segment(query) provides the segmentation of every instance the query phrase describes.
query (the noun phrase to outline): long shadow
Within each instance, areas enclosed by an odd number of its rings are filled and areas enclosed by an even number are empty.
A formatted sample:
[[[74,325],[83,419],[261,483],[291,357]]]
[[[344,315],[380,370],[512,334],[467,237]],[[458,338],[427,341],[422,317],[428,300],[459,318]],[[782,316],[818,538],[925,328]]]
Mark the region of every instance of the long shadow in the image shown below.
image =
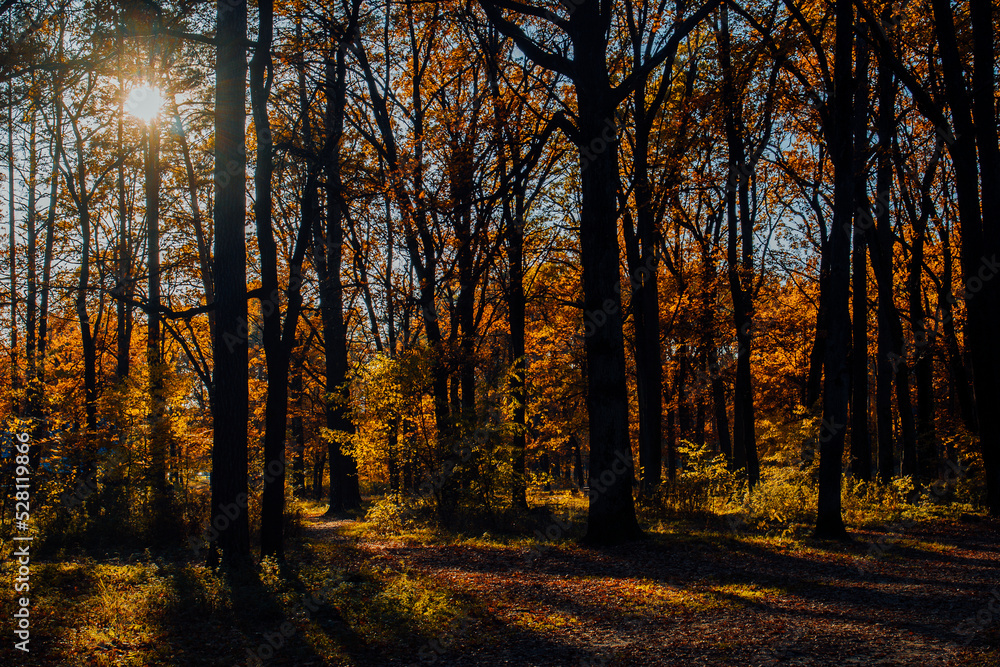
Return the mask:
[[[491,614],[472,595],[454,590],[454,598],[468,611],[439,631],[430,630],[422,623],[414,609],[394,601],[392,596],[386,596],[388,580],[383,569],[378,570],[379,577],[374,575],[377,558],[354,545],[341,542],[323,545],[331,552],[324,554],[306,541],[299,547],[303,560],[315,565],[331,557],[336,559],[329,564],[338,569],[349,590],[340,594],[345,604],[362,599],[366,601],[365,611],[371,614],[370,622],[385,630],[366,643],[360,635],[355,635],[355,642],[349,643],[347,652],[354,664],[379,666],[386,665],[438,664],[492,664],[497,656],[511,653],[511,659],[507,664],[529,664],[576,665],[580,663],[580,657],[567,657],[568,652],[565,646],[541,634],[510,627]],[[481,644],[480,638],[487,627],[493,636],[500,634],[508,640],[503,646]],[[285,574],[297,591],[303,590],[304,586],[300,573],[290,570]],[[513,657],[517,653],[532,656],[529,662]],[[550,656],[540,662],[539,656]]]
[[[898,632],[908,632],[951,643],[964,638],[954,632],[955,626],[976,611],[976,602],[961,594],[983,590],[980,583],[948,581],[948,568],[966,568],[973,564],[996,567],[994,562],[895,545],[893,554],[902,561],[903,568],[881,576],[891,590],[876,589],[854,563],[822,562],[793,554],[778,553],[734,538],[721,544],[706,540],[687,540],[678,545],[665,540],[654,540],[606,550],[585,550],[560,547],[543,547],[541,555],[530,563],[517,550],[464,546],[421,548],[405,547],[393,549],[405,562],[483,573],[505,572],[525,578],[546,577],[596,576],[606,578],[633,578],[637,576],[687,587],[709,574],[718,577],[718,583],[752,583],[777,586],[788,591],[788,596],[811,603],[811,607],[787,608],[716,591],[715,596],[757,613],[791,621],[804,618],[873,625],[872,611],[879,612],[880,620]],[[832,554],[855,556],[866,552],[868,543],[836,547],[829,549]],[[561,600],[587,616],[598,611],[600,606],[577,600]],[[906,611],[921,607],[926,621],[912,620]],[[558,596],[551,596],[551,601],[560,606]],[[816,605],[829,605],[829,609],[815,609]],[[914,568],[926,576],[913,576]],[[823,549],[823,544],[812,544],[813,548]]]
[[[205,572],[201,577],[185,563],[174,563],[165,568],[174,592],[169,605],[164,606],[161,615],[164,641],[172,658],[168,664],[180,667],[211,665],[225,666],[257,664],[253,658],[266,659],[268,664],[289,665],[310,661],[321,665],[321,658],[304,639],[300,628],[292,624],[293,632],[282,632],[282,624],[290,621],[283,605],[263,583],[254,567],[235,574],[223,572],[218,580],[214,580]]]

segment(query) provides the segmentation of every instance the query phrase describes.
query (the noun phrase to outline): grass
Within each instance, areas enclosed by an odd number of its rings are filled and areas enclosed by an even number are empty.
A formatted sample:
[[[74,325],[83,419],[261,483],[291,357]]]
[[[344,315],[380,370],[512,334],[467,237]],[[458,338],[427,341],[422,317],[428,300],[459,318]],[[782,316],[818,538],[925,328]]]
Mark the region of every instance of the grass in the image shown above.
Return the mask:
[[[458,581],[430,577],[411,567],[405,559],[373,558],[357,542],[386,540],[382,522],[357,515],[359,520],[343,524],[338,540],[313,540],[295,529],[284,564],[266,560],[251,572],[230,578],[206,568],[183,549],[155,556],[150,551],[105,555],[62,552],[49,561],[32,562],[32,654],[14,654],[9,641],[0,646],[0,664],[179,667],[183,666],[253,664],[253,658],[270,656],[267,665],[380,665],[384,656],[413,661],[415,656],[434,658],[451,646],[480,639],[469,628],[469,619],[496,617],[501,607],[506,631],[544,637],[583,630],[597,612],[550,607],[526,608],[518,602],[521,592],[498,591],[495,598],[471,592]],[[705,512],[689,515],[664,514],[648,529],[653,544],[698,554],[763,554],[770,557],[818,561],[855,568],[870,563],[867,541],[884,535],[887,548],[878,559],[904,561],[920,553],[947,556],[955,547],[928,537],[915,537],[926,517],[896,532],[877,531],[857,534],[854,543],[816,541],[794,520],[778,526],[752,521],[738,525],[717,514]],[[732,613],[763,606],[822,584],[804,579],[786,587],[741,580],[724,572],[694,581],[674,582],[649,578],[640,570],[625,576],[577,575],[551,579],[531,568],[531,577],[547,590],[567,596],[584,582],[604,590],[607,608],[624,618],[663,618]],[[574,543],[583,533],[587,496],[567,491],[533,492],[529,499],[535,509],[523,516],[522,532],[476,529],[450,532],[420,524],[401,525],[390,541],[409,546],[455,546],[512,556],[515,563],[523,553],[552,551],[563,563],[587,552]],[[971,657],[970,667],[1000,664],[998,652],[983,649]],[[0,587],[0,606],[13,608],[11,586]],[[0,565],[0,578],[11,581],[13,561],[7,557]],[[297,507],[309,516],[319,516],[322,505]],[[561,529],[546,535],[553,524]]]
[[[66,556],[65,560],[31,563],[31,654],[14,653],[9,641],[0,646],[0,664],[60,666],[144,666],[157,667],[246,664],[255,655],[266,656],[273,644],[281,644],[267,664],[356,665],[366,652],[382,649],[399,652],[443,633],[468,611],[455,593],[401,568],[372,567],[359,557],[350,544],[302,543],[295,545],[283,567],[266,560],[253,572],[230,579],[177,552],[173,561],[137,552],[124,559],[96,560],[88,555]],[[0,607],[13,609],[13,587],[0,587]],[[5,559],[0,569],[3,581],[12,581],[12,559]]]

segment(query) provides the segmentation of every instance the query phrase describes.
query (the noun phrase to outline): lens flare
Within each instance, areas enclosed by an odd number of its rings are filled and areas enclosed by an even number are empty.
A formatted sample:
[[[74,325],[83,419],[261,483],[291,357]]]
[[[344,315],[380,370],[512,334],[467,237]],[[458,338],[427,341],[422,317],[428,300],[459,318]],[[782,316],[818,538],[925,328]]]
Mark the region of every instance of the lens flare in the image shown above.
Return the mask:
[[[163,105],[164,100],[160,89],[143,84],[136,87],[131,90],[125,104],[125,110],[134,117],[144,122],[148,123],[157,117]]]

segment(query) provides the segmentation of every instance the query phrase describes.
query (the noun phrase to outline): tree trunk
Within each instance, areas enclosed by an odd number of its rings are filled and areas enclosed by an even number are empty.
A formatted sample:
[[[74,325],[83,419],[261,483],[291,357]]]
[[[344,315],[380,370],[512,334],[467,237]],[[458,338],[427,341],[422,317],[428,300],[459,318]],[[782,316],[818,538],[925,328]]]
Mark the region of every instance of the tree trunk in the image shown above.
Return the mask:
[[[302,399],[303,395],[302,368],[304,360],[297,359],[294,363],[290,386],[291,398],[294,407],[294,411],[291,421],[291,431],[294,444],[294,451],[292,485],[293,492],[299,497],[305,497],[305,434],[303,418],[303,412],[304,408]]]
[[[953,260],[948,227],[942,223],[939,227],[942,249],[942,279],[938,299],[947,359],[961,418],[967,430],[971,433],[978,433],[978,425],[975,402],[972,392],[972,383],[969,377],[957,337],[953,304],[955,298],[952,292],[952,272]]]
[[[730,437],[725,383],[722,377],[717,354],[713,341],[712,346],[708,348],[708,359],[712,393],[713,406],[715,417],[715,428],[720,450],[726,460],[732,463],[735,468],[739,464],[735,462],[732,441]]]
[[[231,568],[246,566],[250,556],[247,504],[248,453],[247,448],[248,404],[248,361],[245,221],[246,209],[245,97],[247,68],[245,54],[247,19],[247,0],[220,0],[217,9],[217,35],[215,141],[215,242],[216,334],[214,338],[215,386],[212,487],[212,524],[218,531],[210,558],[214,563],[217,549],[222,551],[222,563]]]
[[[878,161],[876,170],[877,214],[874,219],[866,213],[864,225],[878,296],[877,316],[879,357],[877,363],[876,413],[879,442],[880,478],[884,481],[891,479],[891,443],[893,419],[889,397],[891,393],[890,385],[894,382],[901,429],[902,443],[901,469],[904,475],[916,475],[916,432],[910,398],[908,365],[904,356],[905,341],[900,316],[894,300],[893,250],[894,246],[891,217],[892,167],[892,154],[895,129],[895,80],[886,65],[879,69],[878,150]]]
[[[318,255],[322,255],[322,272],[320,276],[320,293],[326,363],[326,379],[328,398],[325,414],[329,431],[347,434],[353,433],[355,427],[348,417],[350,392],[346,384],[348,380],[348,355],[347,330],[344,315],[343,292],[340,275],[343,243],[343,217],[346,211],[341,172],[341,138],[343,133],[346,98],[346,73],[345,48],[339,48],[326,61],[326,84],[327,106],[325,118],[326,136],[324,167],[326,174],[326,227],[324,235],[314,235]],[[361,503],[357,466],[353,457],[345,453],[339,441],[333,438],[329,443],[330,455],[330,485],[328,514],[359,507]]]
[[[45,362],[48,346],[48,325],[49,297],[51,289],[51,271],[54,252],[54,234],[60,174],[58,166],[63,150],[62,116],[63,111],[61,82],[57,71],[53,76],[53,92],[54,122],[53,127],[54,141],[51,155],[52,171],[50,179],[49,202],[45,226],[45,235],[39,313],[38,346],[38,381],[40,385],[44,383],[45,373]],[[59,53],[61,58],[62,51],[60,47]]]
[[[662,366],[660,351],[660,337],[658,276],[656,255],[657,237],[652,188],[649,172],[649,139],[652,117],[656,111],[646,109],[648,99],[646,81],[641,81],[632,95],[636,130],[633,150],[634,190],[636,209],[636,228],[634,234],[630,233],[630,223],[626,222],[626,256],[630,274],[631,304],[635,340],[633,352],[636,371],[636,384],[639,427],[639,493],[652,494],[660,484],[662,477]]]
[[[527,368],[525,356],[525,295],[523,282],[524,210],[524,195],[522,182],[515,183],[514,204],[508,231],[508,249],[509,271],[508,308],[513,366],[511,385],[511,397],[514,403],[513,420],[515,431],[512,445],[514,450],[512,502],[516,508],[527,509],[526,436],[526,376]]]
[[[980,122],[974,123],[972,106],[966,86],[951,4],[948,0],[932,0],[936,34],[940,49],[943,80],[955,131],[949,139],[961,226],[961,261],[966,297],[967,321],[965,332],[972,363],[972,372],[980,440],[986,475],[987,501],[991,514],[1000,516],[1000,458],[996,455],[1000,447],[1000,411],[991,408],[1000,402],[997,379],[1000,375],[998,352],[993,340],[998,324],[996,280],[982,280],[979,274],[989,262],[996,262],[997,240],[996,208],[1000,204],[994,172],[995,120],[991,120],[994,96],[992,78],[992,23],[976,25],[992,12],[977,0],[970,3],[973,12],[975,72],[974,85],[977,100],[975,112]],[[977,162],[977,138],[986,152],[982,166],[986,168],[980,201],[979,166]],[[971,288],[974,283],[979,288],[974,293]]]
[[[619,269],[617,200],[619,180],[615,110],[605,56],[607,26],[601,15],[600,3],[589,0],[577,8],[571,19],[578,22],[572,35],[575,53],[582,197],[580,220],[581,261],[583,273],[584,308],[591,321],[585,340],[590,453],[590,499],[586,541],[595,544],[613,544],[643,536],[636,519],[632,492],[633,466],[628,434],[628,400],[626,386]]]
[[[117,168],[118,230],[118,243],[116,249],[116,351],[116,377],[120,384],[131,374],[131,338],[133,323],[133,309],[130,302],[134,292],[131,273],[132,266],[131,247],[131,213],[127,196],[125,180],[126,167],[124,157],[125,146],[124,125],[126,90],[123,62],[124,52],[124,24],[120,23],[117,36],[117,57],[119,102],[117,122],[117,147],[121,160]]]
[[[26,216],[27,266],[26,297],[26,360],[27,366],[25,375],[27,415],[32,420],[37,420],[41,397],[41,389],[37,376],[37,293],[38,289],[37,268],[37,176],[38,172],[37,145],[37,115],[38,101],[33,93],[30,116],[29,151],[29,171],[27,187],[28,202]],[[34,74],[32,80],[34,84]]]
[[[974,278],[978,279],[982,296],[974,299],[980,301],[975,306],[969,305],[970,319],[972,310],[980,310],[982,325],[972,325],[979,330],[971,339],[975,342],[974,355],[978,361],[974,370],[976,401],[981,406],[997,406],[1000,402],[1000,354],[993,339],[1000,326],[1000,287],[996,278],[997,254],[1000,250],[1000,143],[998,139],[996,106],[995,5],[994,0],[970,0],[970,11],[973,30],[973,108],[976,142],[978,147],[982,198],[982,221],[984,246],[975,250],[983,252],[974,267],[964,262],[963,270],[968,291],[973,291]],[[1000,516],[1000,411],[993,409],[980,410],[980,443],[986,478],[987,502],[992,516]],[[990,279],[984,277],[984,269],[990,272]],[[992,262],[993,269],[986,269],[986,264]]]
[[[847,535],[841,514],[841,474],[850,388],[850,370],[846,360],[850,349],[850,244],[854,198],[852,117],[853,11],[851,0],[835,0],[834,92],[830,100],[832,123],[826,130],[834,167],[834,217],[827,248],[829,255],[828,274],[820,298],[829,306],[827,335],[824,356],[823,420],[820,437],[819,491],[816,536],[823,538],[842,538]]]
[[[871,217],[868,194],[868,175],[867,162],[869,149],[867,140],[869,103],[869,48],[861,24],[857,28],[856,51],[856,85],[854,105],[854,137],[855,211],[852,258],[852,344],[851,359],[852,373],[850,417],[851,469],[855,478],[867,482],[872,479],[871,450],[868,415],[869,389],[868,327],[868,273],[864,226]]]
[[[8,141],[8,180],[9,266],[10,309],[10,382],[11,410],[13,414],[20,414],[20,404],[18,393],[20,386],[20,371],[18,361],[18,352],[19,348],[17,318],[17,252],[15,217],[15,161],[14,142],[15,134],[13,116],[14,105],[12,81],[8,81],[8,98],[7,119]]]
[[[161,527],[168,513],[167,468],[167,449],[170,436],[165,409],[164,366],[161,356],[159,210],[160,174],[159,169],[160,129],[158,120],[154,119],[147,124],[147,152],[145,158],[145,196],[148,257],[147,261],[148,279],[147,340],[146,352],[149,376],[150,406],[149,418],[150,432],[150,470],[154,526]]]
[[[261,269],[261,290],[262,344],[265,355],[267,383],[265,411],[263,487],[261,501],[261,556],[283,559],[283,519],[285,500],[285,461],[284,450],[287,421],[289,353],[282,340],[281,293],[279,289],[277,249],[272,224],[272,206],[273,142],[268,113],[268,100],[270,89],[271,44],[273,37],[273,1],[261,0],[258,4],[258,39],[249,67],[249,80],[254,130],[256,139],[256,164],[254,174],[254,210]]]
[[[747,163],[747,151],[743,133],[745,127],[742,98],[738,91],[733,68],[727,7],[723,5],[720,9],[722,28],[719,32],[719,54],[722,66],[724,94],[726,99],[724,121],[729,159],[729,176],[726,190],[728,275],[734,310],[734,322],[738,346],[734,401],[733,446],[735,466],[740,467],[745,463],[750,489],[759,482],[760,472],[755,430],[755,415],[751,366],[753,314],[753,223],[749,199],[750,167]]]
[[[929,181],[935,170],[933,166],[926,177],[927,188],[922,187],[922,214],[912,216],[914,237],[912,245],[907,281],[910,320],[917,353],[914,365],[917,388],[917,453],[920,476],[925,479],[936,479],[939,475],[940,460],[938,456],[934,420],[933,360],[930,347],[931,330],[927,325],[922,286],[922,271],[928,219],[933,204],[930,199]]]
[[[892,384],[894,372],[891,337],[888,330],[886,310],[887,306],[879,292],[877,319],[878,323],[877,344],[875,413],[876,417],[876,436],[878,452],[878,478],[884,484],[889,484],[895,474],[895,448],[893,439]],[[878,223],[884,228],[889,228],[889,208],[892,173],[891,153],[892,149],[892,137],[895,130],[895,92],[896,86],[893,73],[881,58],[878,70],[878,112],[877,120],[878,138],[876,188],[878,200],[880,205],[877,213]],[[876,249],[870,247],[870,252],[874,257]],[[872,224],[871,218],[866,223]]]

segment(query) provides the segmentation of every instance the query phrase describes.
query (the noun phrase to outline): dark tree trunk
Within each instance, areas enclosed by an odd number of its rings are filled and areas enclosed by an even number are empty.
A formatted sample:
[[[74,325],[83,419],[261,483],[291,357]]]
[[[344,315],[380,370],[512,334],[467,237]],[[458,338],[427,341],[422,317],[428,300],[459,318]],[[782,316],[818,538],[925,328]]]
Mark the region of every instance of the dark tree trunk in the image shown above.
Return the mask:
[[[214,565],[220,549],[223,564],[233,569],[248,565],[250,554],[247,503],[248,454],[247,447],[248,403],[248,359],[245,218],[246,210],[245,98],[247,69],[244,46],[247,36],[247,6],[245,0],[220,0],[217,9],[217,38],[215,139],[215,245],[216,333],[214,339],[214,369],[215,403],[212,467],[212,524],[218,531],[210,558]]]
[[[854,29],[852,0],[835,0],[834,92],[831,98],[831,124],[826,130],[834,167],[834,218],[827,245],[829,256],[828,274],[820,297],[828,306],[828,323],[824,360],[823,419],[820,435],[819,491],[816,536],[826,538],[841,538],[847,536],[841,513],[841,472],[848,413],[850,386],[850,370],[847,359],[850,348],[850,245],[854,196],[853,167],[853,140],[851,128],[853,87],[852,77]]]
[[[978,147],[982,198],[982,221],[984,246],[975,249],[982,253],[973,266],[963,261],[963,272],[969,292],[974,286],[973,277],[979,280],[981,295],[971,300],[980,302],[969,306],[970,324],[978,330],[973,336],[974,376],[977,404],[990,407],[980,411],[980,444],[985,472],[988,504],[992,516],[1000,516],[1000,411],[991,408],[1000,404],[1000,351],[995,343],[995,336],[1000,327],[1000,287],[997,280],[997,254],[1000,250],[1000,143],[998,139],[996,101],[995,0],[970,0],[970,11],[973,30],[973,108],[976,142]],[[972,310],[980,311],[975,325],[971,321]],[[990,278],[984,278],[984,270],[989,272]],[[985,267],[989,262],[994,265],[992,269]]]
[[[892,386],[894,371],[891,337],[886,323],[888,316],[886,312],[888,304],[884,302],[880,291],[879,295],[877,317],[878,321],[875,402],[877,454],[878,458],[878,478],[884,484],[889,484],[895,474],[895,449],[893,437]],[[879,208],[877,212],[878,224],[884,228],[889,228],[889,205],[891,192],[892,170],[891,156],[893,136],[895,129],[895,78],[888,66],[880,59],[878,71],[878,114],[877,118],[878,140],[876,176],[876,188]],[[870,217],[865,221],[869,226],[874,223]],[[874,256],[877,250],[870,247],[870,253]],[[866,239],[870,238],[870,234],[866,234]]]
[[[807,409],[812,409],[821,396],[823,381],[823,362],[825,353],[828,324],[827,306],[821,297],[817,312],[814,331],[814,337],[809,356],[809,366],[803,399],[803,403]],[[828,252],[824,246],[821,250],[820,265],[820,294],[824,292],[824,282],[829,274],[828,259]]]
[[[508,307],[513,365],[511,396],[514,403],[513,420],[516,430],[513,440],[514,449],[512,502],[516,507],[524,509],[528,507],[526,497],[527,485],[526,464],[526,376],[527,368],[525,356],[525,295],[523,282],[524,210],[524,196],[522,184],[518,182],[513,196],[514,204],[508,234],[508,255],[510,278],[508,293]]]
[[[633,79],[613,87],[607,60],[607,49],[613,11],[611,5],[600,0],[580,0],[570,9],[568,17],[557,22],[572,42],[573,60],[540,47],[522,29],[503,16],[505,3],[481,0],[480,4],[496,27],[513,39],[526,55],[548,69],[562,73],[573,81],[576,97],[576,126],[570,131],[580,153],[581,188],[580,237],[585,317],[587,321],[585,339],[591,491],[586,541],[598,544],[617,543],[642,536],[635,514],[632,486],[634,472],[628,434],[628,401],[626,386],[619,267],[617,209],[619,185],[617,119],[618,97],[650,73],[633,69]],[[675,28],[668,43],[650,61],[650,68],[662,64],[674,47],[715,7],[711,2]],[[529,6],[517,7],[518,12],[534,13]]]
[[[314,499],[318,501],[323,498],[323,481],[324,469],[326,464],[327,454],[325,450],[318,455],[318,459],[314,461],[312,480],[312,495]]]
[[[639,430],[639,491],[645,494],[653,493],[659,485],[662,477],[662,365],[660,352],[659,291],[656,253],[657,237],[652,187],[649,171],[649,136],[656,109],[647,109],[648,98],[646,82],[641,81],[632,96],[636,128],[633,151],[634,187],[636,227],[633,234],[630,223],[626,222],[626,256],[629,268],[631,296],[631,307],[635,337],[633,352],[636,372],[636,383]]]
[[[81,339],[81,350],[84,368],[84,397],[87,432],[92,438],[97,429],[97,376],[96,372],[97,354],[94,332],[98,327],[92,325],[87,305],[87,295],[90,288],[90,279],[92,240],[91,201],[93,193],[89,188],[87,163],[84,156],[85,147],[78,124],[79,117],[71,117],[73,130],[76,137],[76,175],[66,172],[66,183],[78,215],[81,239],[81,261],[74,306],[80,327]],[[90,472],[84,470],[84,476]]]
[[[996,455],[1000,444],[1000,411],[991,408],[1000,402],[997,379],[1000,375],[999,354],[993,339],[998,328],[996,280],[984,280],[978,275],[989,261],[995,262],[997,228],[996,221],[999,193],[995,182],[995,119],[993,115],[994,86],[992,82],[992,21],[984,25],[976,25],[992,13],[987,4],[977,0],[970,2],[974,15],[974,84],[977,101],[975,112],[980,122],[974,124],[972,104],[966,86],[951,3],[947,0],[931,0],[941,58],[942,74],[955,132],[948,138],[961,223],[961,263],[966,292],[967,323],[965,329],[967,345],[970,352],[980,441],[986,471],[987,501],[991,514],[1000,514],[1000,461]],[[985,151],[982,166],[986,168],[980,201],[979,166],[977,162],[977,138]],[[980,287],[974,294],[970,287],[975,283]]]
[[[910,321],[917,353],[914,365],[917,388],[917,452],[920,476],[925,479],[934,479],[938,477],[940,463],[934,424],[933,356],[931,352],[931,338],[933,329],[927,325],[922,284],[922,272],[928,220],[933,206],[930,193],[931,182],[936,168],[937,151],[935,158],[921,185],[921,212],[918,216],[915,210],[910,211],[914,236],[912,244],[907,279]]]
[[[894,244],[891,216],[892,190],[892,156],[895,128],[895,80],[889,68],[883,65],[879,70],[878,147],[878,161],[876,169],[877,213],[874,218],[866,211],[863,224],[877,290],[878,348],[876,402],[877,433],[879,438],[880,478],[884,481],[889,479],[892,420],[892,414],[889,397],[891,393],[890,385],[894,382],[902,442],[901,468],[904,475],[916,475],[916,432],[911,405],[909,383],[909,369],[904,355],[905,340],[900,315],[894,300],[893,252]],[[887,440],[884,449],[882,440]]]
[[[273,37],[273,1],[260,0],[258,39],[249,67],[249,81],[254,129],[256,140],[256,164],[254,172],[254,210],[261,269],[261,290],[262,344],[265,355],[267,386],[265,410],[263,487],[261,501],[261,555],[283,559],[283,517],[285,501],[285,462],[284,449],[287,421],[289,347],[282,339],[281,294],[279,290],[277,249],[272,226],[272,207],[273,141],[267,108],[270,89],[271,44]]]
[[[578,104],[582,205],[580,216],[580,234],[584,305],[592,325],[585,338],[590,454],[590,502],[586,541],[596,544],[612,544],[632,539],[643,535],[636,519],[632,490],[633,466],[628,434],[628,400],[626,387],[618,245],[617,200],[619,181],[615,112],[605,55],[607,25],[598,2],[587,0],[572,15],[577,76],[575,80]]]
[[[677,457],[676,436],[675,421],[676,411],[672,406],[667,413],[667,422],[666,426],[667,432],[667,463],[668,479],[672,482],[676,482],[677,470]]]
[[[749,199],[749,184],[750,174],[743,131],[744,125],[742,98],[736,88],[732,60],[727,6],[723,5],[720,10],[722,18],[722,30],[718,32],[726,101],[724,119],[729,159],[729,178],[726,192],[728,277],[732,296],[737,343],[737,364],[734,390],[733,459],[737,468],[745,464],[750,488],[759,483],[760,473],[755,433],[755,416],[750,358],[752,350],[753,280],[753,227]]]
[[[11,412],[18,415],[21,409],[18,393],[20,386],[20,370],[18,360],[19,345],[17,319],[17,239],[15,221],[15,158],[14,143],[15,142],[13,84],[12,80],[8,80],[7,122],[8,142],[8,225],[9,253],[8,257],[9,269],[10,313],[10,345],[9,349],[11,388]]]
[[[59,190],[59,170],[58,166],[63,150],[63,106],[61,102],[62,89],[58,71],[53,76],[53,95],[54,117],[53,129],[54,139],[51,156],[52,166],[49,194],[49,205],[46,217],[38,325],[38,381],[40,385],[44,382],[45,372],[45,362],[48,346],[48,324],[49,298],[51,287],[51,270],[54,251],[54,233],[56,217],[56,206]],[[59,48],[60,58],[63,51]]]
[[[953,294],[952,275],[953,258],[948,227],[942,223],[939,227],[942,249],[942,280],[938,297],[938,303],[940,308],[946,355],[961,418],[967,430],[971,433],[978,433],[978,425],[975,402],[972,392],[972,385],[958,341],[955,324],[954,304],[955,298]]]
[[[29,149],[29,172],[27,186],[28,203],[26,215],[27,267],[26,294],[26,360],[27,366],[25,375],[27,415],[30,420],[37,420],[41,396],[41,389],[37,376],[37,305],[38,289],[37,266],[37,177],[38,173],[37,144],[37,116],[38,100],[33,94],[30,118]]]
[[[145,202],[146,206],[148,293],[146,355],[149,372],[150,410],[149,414],[150,434],[150,481],[152,493],[153,524],[161,529],[169,511],[169,502],[167,484],[169,427],[166,418],[165,406],[164,367],[161,356],[160,290],[160,245],[159,214],[160,177],[159,164],[160,142],[160,127],[157,119],[148,122],[145,164]]]
[[[326,86],[327,106],[325,118],[326,142],[324,149],[324,168],[326,175],[326,234],[314,234],[320,279],[320,302],[324,334],[324,348],[326,359],[326,380],[328,399],[326,409],[327,428],[336,433],[353,434],[354,426],[348,416],[350,393],[348,385],[348,346],[341,278],[341,270],[346,204],[343,193],[341,143],[346,102],[346,48],[338,48],[326,61]],[[358,508],[361,502],[356,460],[344,451],[340,442],[334,438],[329,442],[330,456],[329,513]],[[353,32],[354,20],[339,38],[345,46]]]
[[[291,399],[294,409],[290,427],[293,441],[294,452],[292,482],[293,492],[299,497],[305,497],[305,434],[303,416],[303,393],[302,370],[303,359],[295,359],[290,385]]]
[[[472,147],[467,144],[467,139],[453,139],[449,181],[454,202],[453,217],[455,236],[458,245],[457,260],[459,291],[455,306],[456,321],[459,326],[458,386],[461,390],[459,409],[463,432],[470,431],[475,427],[475,343],[477,334],[475,324],[475,282],[473,274],[474,246],[475,240],[472,235],[472,174],[474,169]]]
[[[690,377],[690,364],[689,345],[684,341],[678,348],[677,355],[679,359],[677,378],[675,384],[675,395],[677,403],[677,411],[679,434],[682,438],[692,438],[693,426],[691,415],[691,403],[695,393]]]
[[[709,371],[711,376],[711,383],[713,406],[715,417],[715,428],[721,453],[725,456],[726,460],[732,462],[734,466],[739,465],[735,462],[732,441],[730,437],[725,383],[721,375],[717,352],[714,346],[708,350]]]
[[[116,279],[117,343],[116,376],[119,382],[123,381],[129,376],[131,369],[131,337],[133,322],[133,313],[131,303],[133,294],[131,272],[132,261],[131,252],[131,238],[130,209],[126,191],[125,176],[126,167],[123,159],[117,169],[118,226],[117,263]],[[117,123],[117,149],[124,153],[124,140],[123,125],[125,88],[123,72],[119,61],[120,102]]]
[[[871,218],[868,194],[868,147],[869,79],[868,73],[869,59],[868,43],[860,23],[857,29],[855,78],[856,84],[854,107],[854,135],[855,213],[853,236],[852,267],[852,344],[851,359],[852,373],[850,419],[851,470],[855,478],[868,482],[872,477],[872,458],[868,416],[869,390],[868,327],[868,273],[864,226]]]

